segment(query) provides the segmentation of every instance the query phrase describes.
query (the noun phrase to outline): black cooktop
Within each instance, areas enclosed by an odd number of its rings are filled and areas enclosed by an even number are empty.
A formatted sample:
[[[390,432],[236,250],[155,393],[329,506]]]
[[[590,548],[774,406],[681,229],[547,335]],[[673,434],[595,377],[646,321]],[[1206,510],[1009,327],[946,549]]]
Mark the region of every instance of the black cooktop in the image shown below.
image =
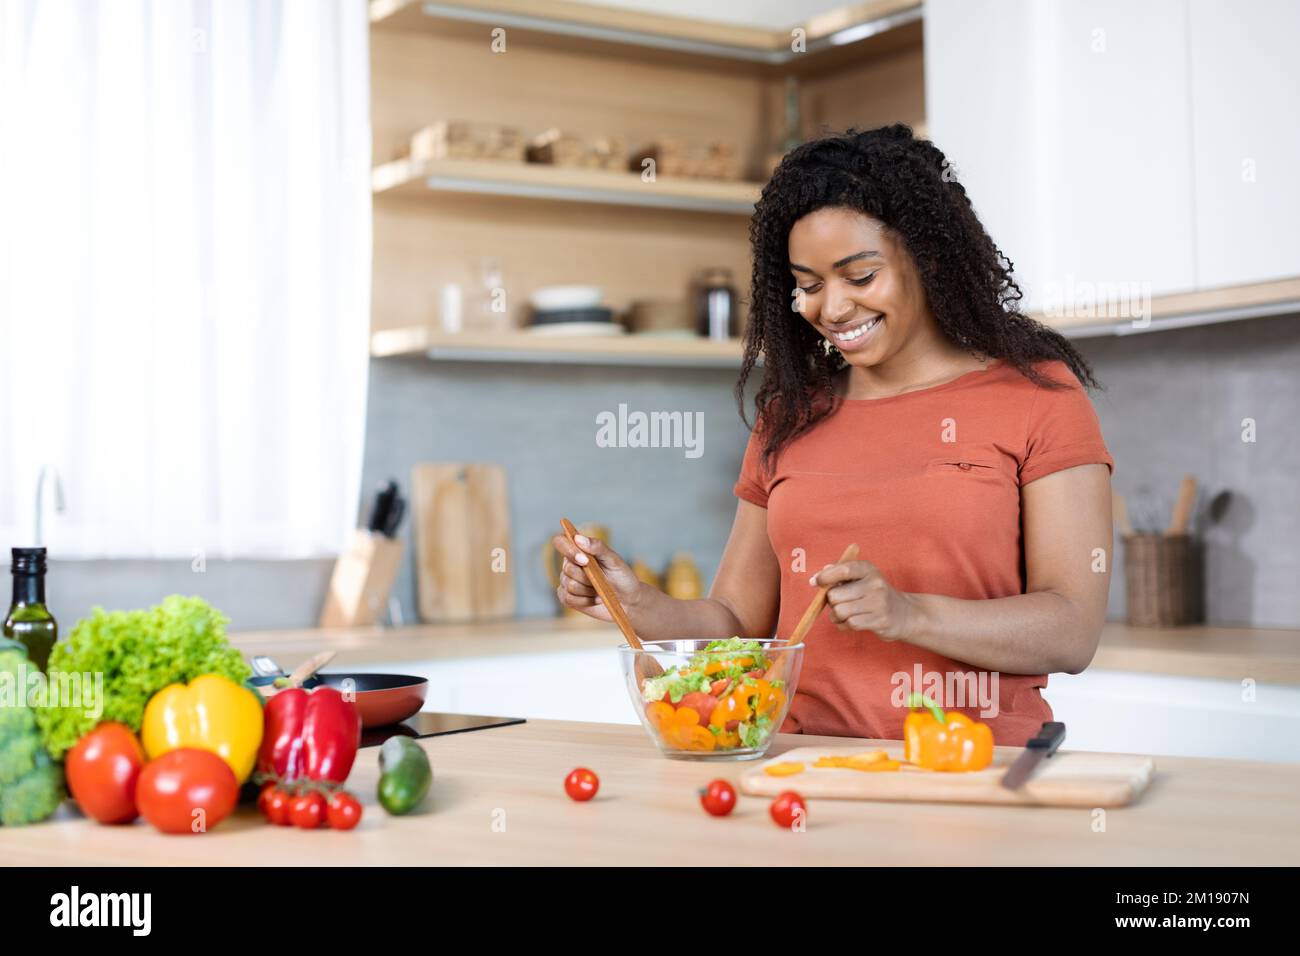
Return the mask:
[[[387,726],[367,728],[362,732],[361,747],[379,746],[391,736],[405,736],[417,738],[460,733],[525,723],[524,718],[515,718],[474,715],[419,712],[407,720]]]

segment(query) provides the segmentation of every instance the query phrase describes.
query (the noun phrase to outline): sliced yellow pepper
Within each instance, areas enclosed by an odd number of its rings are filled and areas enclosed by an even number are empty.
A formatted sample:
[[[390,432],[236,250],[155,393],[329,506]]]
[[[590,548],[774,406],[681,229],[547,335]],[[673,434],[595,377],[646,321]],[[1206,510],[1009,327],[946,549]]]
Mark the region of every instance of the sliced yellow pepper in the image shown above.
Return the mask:
[[[263,708],[252,691],[218,674],[206,674],[196,678],[187,685],[178,683],[169,685],[154,695],[146,705],[141,728],[141,742],[149,760],[178,748],[197,748],[215,753],[225,761],[241,783],[249,777],[255,764],[263,732]]]
[[[770,765],[764,768],[764,772],[769,775],[779,777],[795,775],[801,773],[805,770],[805,765],[800,762],[782,762]]]
[[[900,761],[889,759],[885,750],[877,750],[848,756],[828,756],[820,757],[814,764],[815,768],[846,769],[871,772],[897,770],[902,766]]]

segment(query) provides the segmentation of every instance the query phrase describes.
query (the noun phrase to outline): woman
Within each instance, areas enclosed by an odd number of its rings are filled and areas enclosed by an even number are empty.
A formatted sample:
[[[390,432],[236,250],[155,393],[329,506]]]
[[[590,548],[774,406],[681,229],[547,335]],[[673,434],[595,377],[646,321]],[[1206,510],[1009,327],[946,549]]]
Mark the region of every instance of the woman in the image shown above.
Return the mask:
[[[610,620],[581,567],[598,560],[644,639],[789,635],[819,586],[829,585],[828,608],[807,637],[803,673],[783,731],[899,739],[908,691],[920,691],[991,725],[997,744],[1022,746],[1053,713],[1041,694],[1050,672],[1080,673],[1095,654],[1107,604],[1111,539],[1110,472],[1114,468],[1083,385],[1096,386],[1089,366],[1064,337],[1019,313],[1011,265],[988,236],[939,150],[903,125],[812,141],[788,153],[764,190],[751,225],[754,266],[750,315],[737,399],[761,353],[764,376],[756,395],[757,419],[734,491],[739,499],[734,525],[708,599],[677,601],[638,581],[624,559],[597,540],[554,541],[564,557],[560,601],[601,620]],[[850,542],[859,544],[861,560],[835,563]]]

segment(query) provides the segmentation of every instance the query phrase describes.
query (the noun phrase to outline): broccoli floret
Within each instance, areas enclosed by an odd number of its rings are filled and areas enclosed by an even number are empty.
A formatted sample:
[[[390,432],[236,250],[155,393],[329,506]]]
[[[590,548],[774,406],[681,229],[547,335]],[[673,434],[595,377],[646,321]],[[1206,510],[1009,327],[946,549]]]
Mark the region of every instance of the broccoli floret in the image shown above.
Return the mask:
[[[63,768],[52,761],[43,749],[38,748],[35,767],[15,783],[0,787],[0,824],[11,826],[30,824],[44,820],[55,812],[65,796]]]
[[[62,765],[52,760],[42,744],[33,711],[25,706],[6,706],[0,703],[0,825],[21,825],[44,820],[57,809],[65,794]],[[4,639],[0,641],[0,672],[15,674],[25,661],[25,648],[15,642]]]

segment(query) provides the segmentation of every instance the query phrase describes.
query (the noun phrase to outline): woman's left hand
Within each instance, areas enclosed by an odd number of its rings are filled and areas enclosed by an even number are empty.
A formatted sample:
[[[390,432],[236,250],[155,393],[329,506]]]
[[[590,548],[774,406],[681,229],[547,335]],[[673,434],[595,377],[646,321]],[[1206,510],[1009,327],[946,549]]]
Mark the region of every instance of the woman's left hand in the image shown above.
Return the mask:
[[[892,587],[876,567],[869,562],[857,560],[826,566],[810,580],[815,587],[830,586],[827,596],[829,614],[840,629],[869,630],[888,641],[908,640],[916,623],[915,608],[909,595]]]

